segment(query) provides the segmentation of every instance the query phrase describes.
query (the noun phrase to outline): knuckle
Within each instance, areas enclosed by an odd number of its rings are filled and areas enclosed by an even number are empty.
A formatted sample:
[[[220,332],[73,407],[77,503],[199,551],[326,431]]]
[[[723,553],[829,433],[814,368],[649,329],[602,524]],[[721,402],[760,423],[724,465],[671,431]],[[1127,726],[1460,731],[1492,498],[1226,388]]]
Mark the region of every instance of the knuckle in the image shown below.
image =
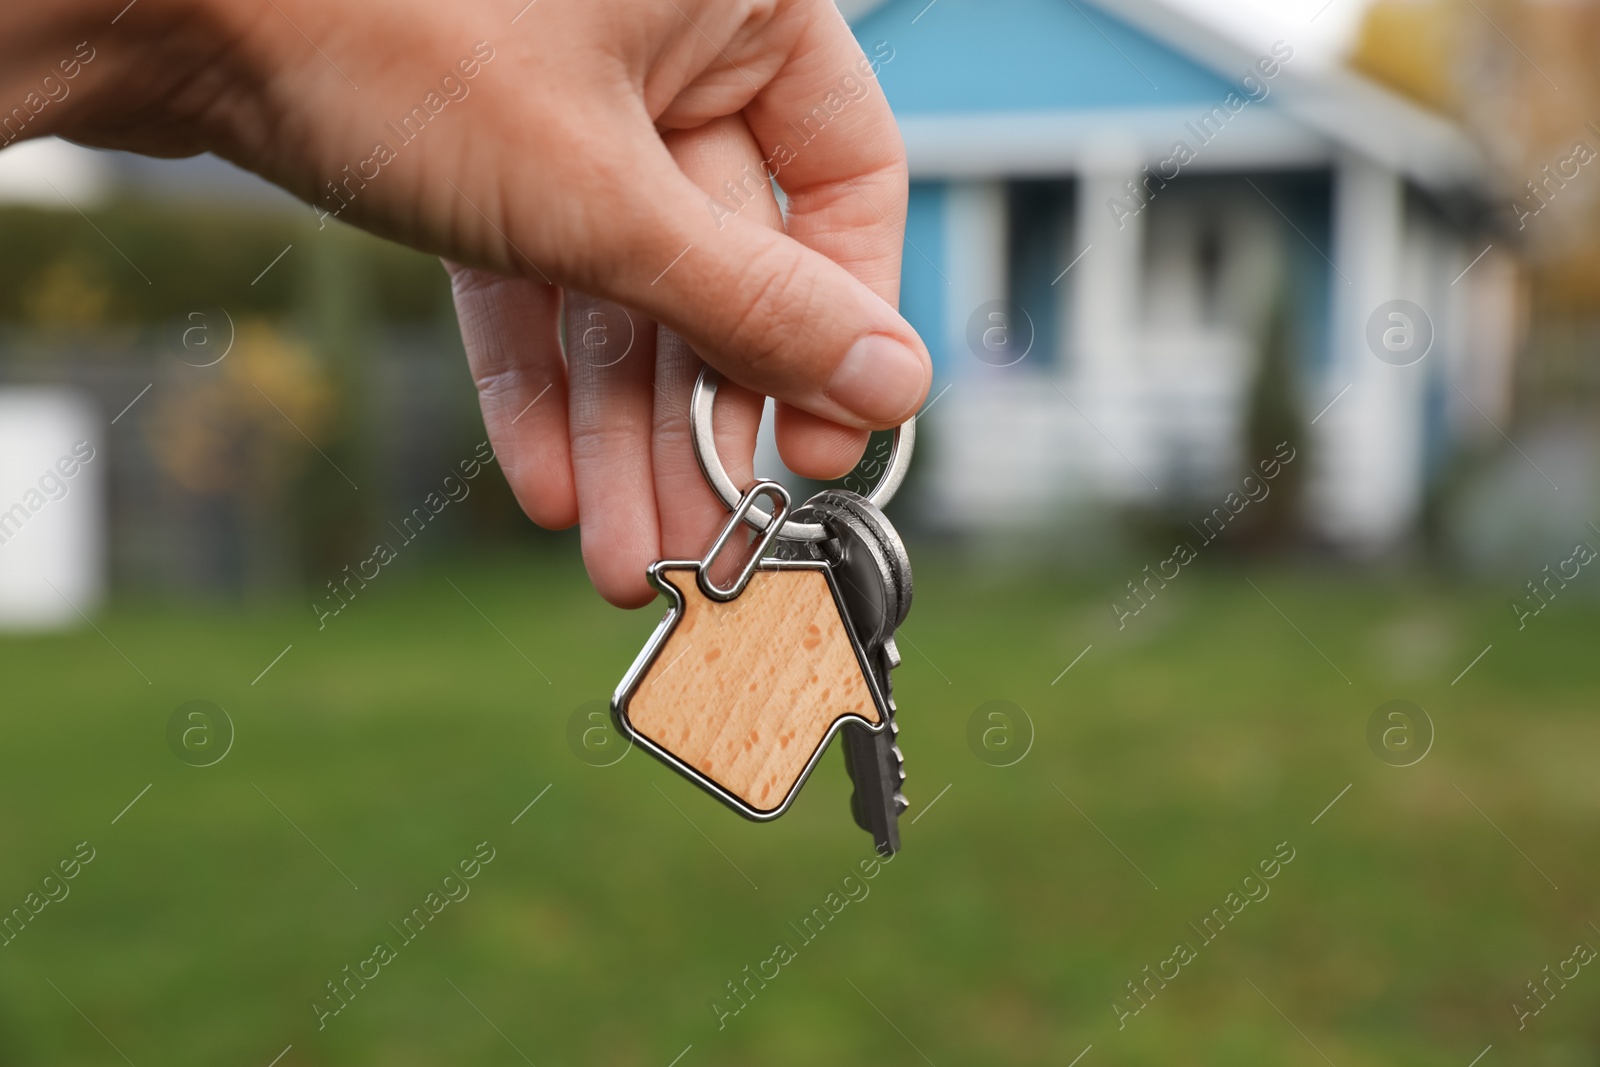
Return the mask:
[[[778,8],[778,0],[743,0],[742,6],[742,26],[747,29],[760,27],[770,21],[776,13]]]
[[[640,425],[629,419],[613,420],[603,418],[596,420],[577,420],[570,426],[569,435],[572,456],[575,464],[614,469],[633,467],[650,461],[650,438]]]
[[[459,302],[468,298],[474,298],[493,293],[497,287],[497,283],[505,280],[502,276],[475,268],[459,266],[444,260],[451,286],[453,297]]]
[[[767,251],[746,272],[759,280],[744,295],[743,304],[733,322],[729,335],[730,346],[740,353],[744,363],[758,376],[783,373],[788,370],[789,355],[808,334],[808,322],[814,318],[806,312],[813,301],[815,281],[805,269],[802,258],[778,248]]]
[[[524,380],[524,375],[520,366],[502,357],[473,368],[473,381],[483,405],[491,405],[518,392]]]

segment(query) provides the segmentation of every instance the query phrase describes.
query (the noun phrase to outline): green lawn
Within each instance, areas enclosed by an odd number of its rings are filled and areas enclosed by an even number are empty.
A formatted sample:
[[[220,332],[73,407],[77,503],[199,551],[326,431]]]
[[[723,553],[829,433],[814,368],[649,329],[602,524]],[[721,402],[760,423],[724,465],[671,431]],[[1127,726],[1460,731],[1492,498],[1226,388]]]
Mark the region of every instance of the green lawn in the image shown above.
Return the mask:
[[[0,953],[0,1064],[240,1064],[303,1064],[644,1065],[936,1064],[1062,1064],[1163,1064],[1395,1064],[1464,1067],[1492,1043],[1481,1064],[1593,1064],[1600,1055],[1600,967],[1583,967],[1520,1032],[1511,1003],[1583,940],[1600,947],[1600,856],[1591,851],[1600,796],[1596,606],[1571,593],[1517,632],[1507,586],[1458,591],[1423,578],[1191,566],[1120,632],[1107,602],[1127,577],[977,576],[955,559],[922,559],[897,684],[915,825],[904,821],[905,851],[871,880],[844,880],[871,853],[849,817],[842,760],[831,751],[789,815],[768,826],[745,822],[639,751],[604,769],[581,763],[565,740],[572,709],[610,692],[659,614],[605,608],[571,569],[541,556],[419,569],[383,578],[320,631],[304,602],[246,612],[121,608],[78,633],[1,641],[0,909],[16,908],[84,840],[95,857]],[[1422,704],[1438,730],[1431,752],[1414,767],[1389,767],[1367,748],[1368,716],[1395,697]],[[167,748],[167,717],[197,697],[225,706],[238,730],[231,752],[213,767],[187,766]],[[1025,707],[1038,735],[1019,764],[993,768],[968,750],[968,716],[996,698]],[[495,856],[410,944],[393,928],[485,840]],[[1283,842],[1294,856],[1208,944],[1192,929]],[[312,1002],[383,940],[397,953],[320,1031]],[[1121,1030],[1113,1005],[1182,941],[1194,954]],[[794,955],[736,1016],[726,983],[766,965],[781,941]],[[858,894],[808,943],[790,926],[846,889]]]

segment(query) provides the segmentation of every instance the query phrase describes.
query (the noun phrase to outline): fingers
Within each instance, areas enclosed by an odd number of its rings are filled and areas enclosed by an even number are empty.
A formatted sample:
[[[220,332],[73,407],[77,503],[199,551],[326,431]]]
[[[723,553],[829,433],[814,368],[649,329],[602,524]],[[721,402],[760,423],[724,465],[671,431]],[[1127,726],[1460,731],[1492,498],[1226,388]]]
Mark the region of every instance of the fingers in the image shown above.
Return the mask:
[[[906,161],[899,132],[876,78],[878,66],[894,57],[892,47],[880,42],[871,59],[864,55],[843,19],[830,9],[809,21],[783,70],[746,109],[747,120],[788,199],[787,229],[790,236],[841,265],[886,301],[897,303],[907,198]],[[840,478],[859,460],[868,438],[786,405],[778,406],[776,441],[788,467],[812,478]]]
[[[611,602],[630,607],[651,600],[645,569],[663,554],[697,556],[726,513],[692,463],[686,408],[699,354],[727,377],[717,425],[722,455],[734,478],[746,481],[760,397],[732,386],[735,382],[779,399],[779,443],[791,468],[815,477],[837,477],[859,456],[867,428],[895,426],[914,413],[925,397],[932,371],[925,346],[894,309],[905,204],[905,168],[899,140],[865,60],[832,6],[819,0],[799,0],[790,7],[811,10],[801,30],[784,43],[781,69],[749,104],[747,116],[736,115],[662,139],[645,100],[624,101],[606,139],[585,145],[580,172],[589,210],[575,212],[583,240],[555,240],[550,265],[554,276],[617,303],[570,294],[564,310],[569,349],[565,379],[555,349],[555,292],[538,286],[473,301],[477,283],[457,290],[464,321],[477,309],[487,341],[469,342],[491,432],[505,436],[514,455],[552,456],[541,429],[524,442],[522,422],[544,402],[529,386],[550,386],[548,399],[558,399],[569,381],[564,415],[571,443],[554,470],[519,462],[513,484],[526,509],[542,521],[569,523],[581,513],[584,557],[596,587]],[[508,216],[506,229],[537,251],[548,246],[537,218]],[[783,233],[768,183],[775,172],[790,196],[792,236]],[[685,338],[690,347],[652,329],[647,316]],[[614,358],[622,333],[632,338],[626,355]],[[600,357],[590,351],[599,335],[611,340]],[[522,349],[509,350],[506,335],[518,331]],[[637,309],[629,320],[618,304]]]
[[[583,557],[593,584],[605,599],[620,607],[637,607],[649,603],[655,595],[647,580],[647,568],[661,556],[652,454],[655,326],[615,304],[568,290],[563,308],[568,349],[570,439]]]
[[[876,78],[877,69],[894,56],[886,42],[874,46],[874,58],[865,56],[843,18],[830,2],[806,24],[787,63],[746,109],[747,120],[771,165],[768,169],[788,197],[788,234],[842,266],[889,303],[897,303],[908,191],[906,159],[898,127]]]
[[[727,510],[711,491],[693,459],[687,408],[700,361],[674,332],[662,328],[658,341],[657,418],[657,486],[662,505],[663,548],[671,555],[700,551],[724,520]],[[760,164],[760,148],[741,115],[711,121],[695,129],[666,133],[663,139],[684,174],[710,193],[725,191]],[[859,457],[868,435],[785,406],[778,406],[779,447],[789,468],[806,477],[831,478],[847,472]],[[715,427],[725,465],[736,485],[746,485],[754,480],[750,462],[760,419],[762,398],[728,380],[719,391]],[[750,220],[781,231],[784,218],[768,183],[761,182],[744,185],[742,213]]]
[[[742,116],[729,116],[690,130],[669,132],[662,137],[682,171],[710,195],[739,196],[741,214],[749,221],[782,231],[783,215],[760,166],[761,149]],[[843,476],[857,463],[868,439],[865,431],[847,428],[781,403],[777,408],[776,438],[787,467],[805,477],[828,479]],[[662,405],[687,407],[694,374],[673,393],[658,368],[658,462],[676,457],[659,433]],[[729,418],[750,417],[752,435],[759,422],[759,406],[753,401],[734,400],[732,381],[718,396],[728,396]],[[677,335],[663,328],[660,336],[665,358],[669,338],[674,351],[679,343]],[[663,509],[663,544],[673,544],[667,525],[670,512]],[[658,470],[658,490],[665,500],[670,490]],[[700,534],[710,533],[699,524],[691,526]],[[686,534],[687,543],[694,545],[696,534]],[[691,500],[706,495],[690,489]],[[686,420],[681,427],[687,441],[688,429]],[[735,484],[746,484],[736,474]]]
[[[657,339],[654,447],[656,491],[659,503],[662,551],[669,558],[699,558],[728,518],[728,508],[712,490],[698,466],[692,446],[689,406],[694,384],[703,364],[688,343],[668,328],[661,327]],[[662,138],[683,173],[703,188],[713,189],[759,159],[756,143],[741,115],[733,115],[711,121],[693,129],[669,132]],[[736,486],[753,483],[752,461],[764,398],[728,380],[719,388],[713,423],[719,455]],[[748,210],[751,220],[776,228],[782,227],[782,214],[768,186],[752,190]],[[731,561],[740,553],[730,552],[725,554]]]
[[[577,521],[578,513],[568,440],[567,377],[558,339],[559,292],[552,286],[447,264],[468,361],[477,388],[485,425],[499,463],[520,505],[533,521],[549,529],[567,528]]]
[[[833,421],[864,428],[893,427],[914,413],[925,395],[931,374],[927,351],[912,329],[885,300],[829,258],[746,217],[695,188],[662,147],[640,140],[631,170],[634,187],[652,191],[620,205],[595,251],[592,286],[623,303],[640,308],[687,339],[701,356],[735,381]]]
[[[661,547],[664,558],[700,558],[728,518],[730,510],[711,489],[699,467],[693,451],[688,406],[695,380],[703,364],[685,341],[664,328],[658,334],[654,431],[655,483],[659,509]],[[734,484],[745,487],[754,481],[752,461],[764,398],[731,382],[724,382],[718,391],[714,423],[718,454]],[[730,559],[742,555],[735,550],[725,553]]]
[[[819,480],[829,480],[843,477],[850,472],[861,459],[869,439],[869,432],[840,425],[790,405],[777,404],[775,415],[775,439],[785,466],[803,477]]]

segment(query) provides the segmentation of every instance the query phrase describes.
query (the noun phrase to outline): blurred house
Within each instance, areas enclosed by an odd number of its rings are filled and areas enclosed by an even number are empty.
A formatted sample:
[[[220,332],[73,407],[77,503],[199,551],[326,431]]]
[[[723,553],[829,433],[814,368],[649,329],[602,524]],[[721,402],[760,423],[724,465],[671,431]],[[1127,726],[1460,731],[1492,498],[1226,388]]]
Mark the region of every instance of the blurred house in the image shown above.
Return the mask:
[[[1255,51],[1154,0],[891,0],[844,5],[902,127],[913,175],[901,306],[935,353],[937,397],[926,418],[930,458],[925,478],[933,520],[955,531],[1039,524],[1066,510],[1127,503],[1179,511],[1214,507],[1264,455],[1247,454],[1251,425],[1291,426],[1304,463],[1307,519],[1321,539],[1360,554],[1396,543],[1417,520],[1431,479],[1464,443],[1497,435],[1509,414],[1516,327],[1516,264],[1484,222],[1492,184],[1473,146],[1454,126],[1345,69],[1297,61],[1292,41]],[[1276,415],[1251,409],[1274,402],[1262,372],[1284,382]]]
[[[1430,487],[1465,445],[1510,431],[1518,265],[1487,221],[1491,182],[1471,143],[1451,124],[1317,54],[1306,19],[1359,18],[1343,7],[1302,12],[1285,42],[1247,45],[1175,6],[1139,0],[839,0],[900,120],[912,167],[902,306],[934,351],[938,374],[916,473],[924,519],[955,532],[1048,527],[1064,513],[1092,515],[1131,505],[1189,518],[1209,512],[1284,437],[1293,438],[1307,519],[1318,536],[1355,554],[1383,550],[1411,531]],[[286,194],[214,157],[158,161],[42,140],[0,151],[0,202],[48,208],[82,230],[86,246],[43,266],[18,251],[37,296],[23,303],[85,320],[86,293],[144,317],[141,333],[0,328],[0,384],[67,384],[90,391],[103,415],[134,409],[105,431],[109,569],[121,582],[204,588],[267,585],[294,568],[268,550],[291,536],[251,515],[271,495],[197,479],[155,425],[204,388],[230,386],[250,401],[256,386],[230,378],[244,361],[212,367],[185,350],[196,323],[265,318],[291,340],[308,342],[337,396],[323,460],[309,461],[269,514],[299,530],[310,577],[342,562],[347,539],[407,512],[480,433],[453,328],[418,297],[448,294],[436,265],[419,256],[385,273]],[[859,95],[853,81],[795,121],[798,144]],[[110,265],[100,278],[76,269],[93,253]],[[778,470],[769,435],[759,469]],[[226,241],[193,232],[226,225]],[[172,213],[139,221],[150,204]],[[1204,0],[1168,0],[1196,12]]]
[[[75,624],[113,588],[229,598],[324,582],[420,502],[482,441],[482,426],[450,308],[448,283],[437,261],[342,226],[319,229],[312,211],[265,182],[212,156],[162,161],[41,138],[0,150],[0,409],[0,627]],[[414,554],[485,542],[523,528],[504,489],[478,489]],[[82,437],[97,457],[63,489],[49,470]],[[77,398],[67,417],[57,395]]]

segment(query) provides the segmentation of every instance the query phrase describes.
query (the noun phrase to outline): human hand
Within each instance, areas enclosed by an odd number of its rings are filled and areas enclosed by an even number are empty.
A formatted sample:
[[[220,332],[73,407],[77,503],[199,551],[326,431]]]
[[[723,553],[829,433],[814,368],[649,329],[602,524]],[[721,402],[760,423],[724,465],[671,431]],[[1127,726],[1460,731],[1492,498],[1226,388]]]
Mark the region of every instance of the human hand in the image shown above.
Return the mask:
[[[509,480],[529,511],[557,506],[580,518],[584,559],[597,589],[616,604],[633,607],[654,599],[645,570],[657,558],[698,558],[729,516],[705,480],[693,456],[688,410],[701,359],[677,333],[607,300],[479,270],[452,268],[459,317],[490,434]],[[733,115],[691,130],[667,132],[664,139],[687,176],[713,190],[722,176],[761,163],[760,150],[741,116]],[[737,484],[753,482],[752,458],[764,397],[729,381],[719,390],[715,426],[718,448]],[[857,433],[819,422],[800,426],[799,438],[825,476],[846,470],[861,453]],[[745,210],[752,222],[782,230],[782,213],[769,185],[756,189]],[[559,315],[566,340],[565,362],[552,320]],[[546,403],[559,385],[568,395]],[[546,525],[570,524],[559,516]]]
[[[649,322],[661,322],[736,383],[780,399],[778,437],[787,464],[806,475],[837,476],[860,454],[865,429],[903,422],[925,396],[930,369],[924,346],[894,310],[907,183],[902,148],[886,104],[842,18],[828,0],[645,0],[404,2],[277,0],[263,7],[212,0],[144,0],[109,24],[88,15],[99,7],[82,0],[49,15],[99,51],[73,93],[40,127],[89,143],[170,155],[212,149],[353,223],[466,265],[456,273],[457,302],[491,434],[523,508],[544,526],[584,525],[585,557],[599,590],[616,604],[645,602],[644,565],[662,551],[691,547],[676,524],[692,465],[687,444],[657,424],[658,395],[674,395],[695,364],[669,340],[647,357]],[[642,347],[615,368],[563,368],[558,349],[559,286],[635,309]],[[754,207],[716,210],[694,179],[740,182],[739,168],[716,174],[718,133],[688,134],[732,115],[743,126],[754,173],[739,196]],[[766,182],[759,160],[769,160],[790,202],[787,235],[756,219]],[[12,35],[41,55],[39,33]],[[0,23],[46,17],[13,10]],[[573,297],[567,315],[589,306]]]

